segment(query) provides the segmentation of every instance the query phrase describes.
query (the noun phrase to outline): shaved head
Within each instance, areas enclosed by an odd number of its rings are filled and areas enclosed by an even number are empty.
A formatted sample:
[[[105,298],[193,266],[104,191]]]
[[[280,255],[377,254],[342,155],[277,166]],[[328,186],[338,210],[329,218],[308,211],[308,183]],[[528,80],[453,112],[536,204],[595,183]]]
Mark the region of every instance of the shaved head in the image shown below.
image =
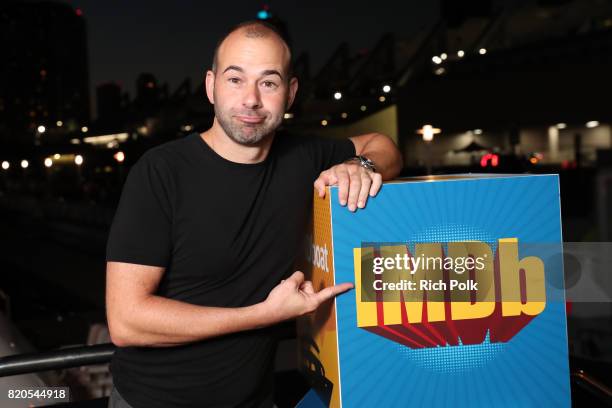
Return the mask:
[[[290,78],[292,74],[292,67],[291,62],[292,56],[291,49],[283,34],[278,28],[271,24],[260,20],[253,20],[241,23],[235,26],[226,33],[218,42],[215,48],[213,58],[211,70],[216,73],[219,66],[219,52],[225,41],[232,35],[238,34],[250,39],[264,39],[275,38],[279,40],[287,50],[287,57],[286,68],[287,78]]]

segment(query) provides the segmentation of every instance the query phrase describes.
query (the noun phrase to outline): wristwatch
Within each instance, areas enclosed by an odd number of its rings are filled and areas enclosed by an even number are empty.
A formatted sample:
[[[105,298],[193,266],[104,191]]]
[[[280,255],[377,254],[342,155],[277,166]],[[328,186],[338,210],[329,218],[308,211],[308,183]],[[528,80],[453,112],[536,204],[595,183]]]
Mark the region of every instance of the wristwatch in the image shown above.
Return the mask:
[[[373,172],[376,172],[376,168],[373,162],[365,156],[357,155],[346,160],[345,163],[350,162],[354,162],[359,164],[360,166],[365,168]]]

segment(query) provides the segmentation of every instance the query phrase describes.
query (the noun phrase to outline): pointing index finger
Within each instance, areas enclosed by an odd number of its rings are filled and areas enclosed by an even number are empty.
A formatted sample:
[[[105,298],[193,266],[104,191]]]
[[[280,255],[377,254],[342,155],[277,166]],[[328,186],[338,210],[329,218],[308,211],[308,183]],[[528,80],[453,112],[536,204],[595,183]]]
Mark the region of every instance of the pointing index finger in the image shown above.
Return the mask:
[[[353,283],[343,283],[340,284],[324,288],[316,294],[319,303],[322,303],[332,298],[353,288],[354,287]]]

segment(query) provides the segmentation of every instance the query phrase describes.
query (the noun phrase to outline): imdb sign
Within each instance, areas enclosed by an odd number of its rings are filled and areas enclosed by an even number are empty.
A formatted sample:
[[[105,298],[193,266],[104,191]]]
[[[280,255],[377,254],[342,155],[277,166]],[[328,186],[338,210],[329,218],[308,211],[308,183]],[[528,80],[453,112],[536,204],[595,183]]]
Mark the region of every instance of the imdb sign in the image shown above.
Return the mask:
[[[310,380],[311,390],[298,407],[379,407],[570,406],[570,391],[558,175],[454,175],[410,178],[385,183],[376,197],[370,198],[365,209],[352,212],[339,204],[337,187],[330,187],[324,199],[314,195],[312,221],[297,268],[305,272],[316,290],[343,282],[354,282],[355,289],[344,293],[298,321],[300,366]]]

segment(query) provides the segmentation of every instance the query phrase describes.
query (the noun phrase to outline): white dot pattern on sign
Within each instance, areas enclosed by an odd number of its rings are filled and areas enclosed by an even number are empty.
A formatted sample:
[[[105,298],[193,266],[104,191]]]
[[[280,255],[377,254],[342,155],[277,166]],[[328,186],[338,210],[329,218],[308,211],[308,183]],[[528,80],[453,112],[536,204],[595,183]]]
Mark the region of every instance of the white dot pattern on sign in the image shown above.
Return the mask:
[[[397,349],[401,356],[410,360],[423,368],[442,373],[457,373],[467,371],[484,366],[495,358],[495,356],[505,348],[505,343],[491,343],[488,331],[484,343],[476,345],[463,345],[459,338],[459,346],[440,346],[432,348],[414,349],[398,344]],[[442,243],[466,241],[479,241],[487,243],[491,248],[494,255],[497,245],[496,239],[490,234],[475,227],[467,225],[447,223],[447,224],[433,226],[413,235],[410,244],[428,242],[437,242]]]
[[[398,345],[397,349],[400,354],[423,368],[436,372],[445,373],[457,373],[467,371],[484,366],[489,362],[495,359],[496,355],[506,347],[504,343],[490,343],[489,333],[488,333],[483,343],[476,345],[462,345],[460,341],[460,346],[440,346],[432,348],[418,349],[412,349],[402,345]]]

